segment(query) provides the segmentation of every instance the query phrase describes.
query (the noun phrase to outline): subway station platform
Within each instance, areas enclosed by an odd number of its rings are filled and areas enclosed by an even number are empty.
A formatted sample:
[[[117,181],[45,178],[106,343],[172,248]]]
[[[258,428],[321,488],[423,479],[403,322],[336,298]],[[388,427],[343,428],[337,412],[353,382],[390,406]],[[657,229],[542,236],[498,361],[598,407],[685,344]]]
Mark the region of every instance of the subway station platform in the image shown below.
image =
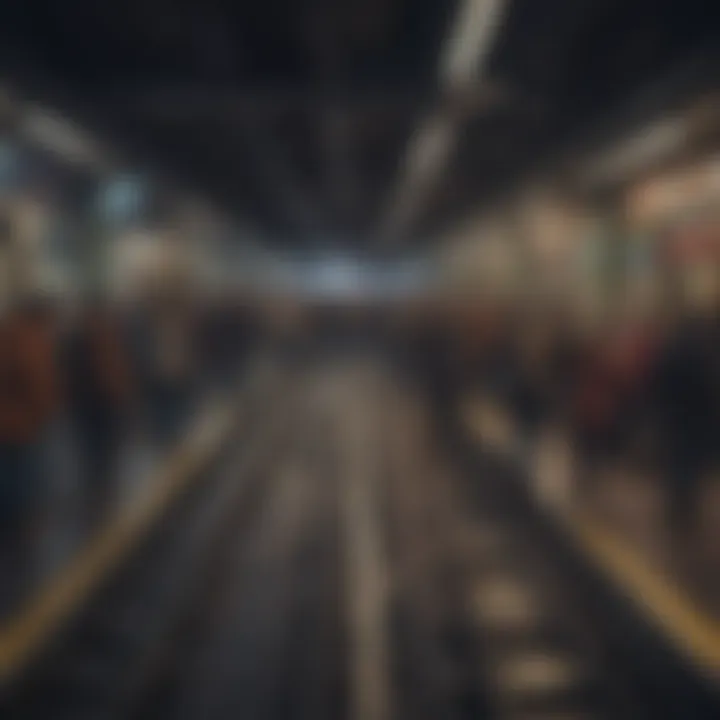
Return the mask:
[[[351,356],[267,364],[197,423],[174,453],[156,461],[152,481],[120,507],[0,626],[0,675],[4,716],[22,718],[227,718],[566,718],[715,717],[713,668],[685,655],[700,627],[709,628],[703,649],[714,649],[713,623],[694,608],[675,611],[686,618],[671,632],[688,635],[685,644],[655,644],[673,618],[653,603],[673,603],[638,550],[631,562],[620,550],[625,540],[569,518],[563,527],[578,555],[571,561],[548,528],[506,497],[507,473],[489,458],[469,458],[438,440],[422,393],[380,357]],[[635,653],[620,644],[612,628],[627,624],[638,592],[644,618],[662,617],[648,636],[637,633]],[[601,566],[605,591],[627,596],[630,605],[593,602],[586,589],[588,567]],[[643,684],[640,679],[661,663],[683,662],[683,687]],[[639,563],[633,586],[631,563]]]
[[[720,713],[720,490],[712,478],[703,485],[697,526],[682,544],[670,538],[660,480],[615,462],[584,484],[561,429],[546,437],[546,425],[568,421],[601,461],[637,452],[634,434],[677,450],[673,465],[720,466],[714,435],[720,424],[720,3],[706,0],[356,0],[45,2],[9,3],[0,28],[0,538],[0,618],[0,720],[718,720]],[[503,399],[527,430],[521,440],[507,413],[468,393],[473,386]]]
[[[619,463],[600,471],[589,488],[580,489],[570,445],[558,435],[541,439],[531,453],[519,454],[512,420],[500,407],[479,397],[467,401],[462,412],[465,429],[470,446],[482,446],[514,471],[516,481],[534,506],[567,534],[588,562],[631,603],[685,660],[696,666],[712,685],[716,683],[720,669],[720,606],[717,581],[719,568],[717,516],[720,511],[720,497],[717,484],[711,476],[704,481],[698,503],[699,513],[692,534],[680,539],[670,534],[668,520],[668,501],[660,478],[649,474],[642,475]]]

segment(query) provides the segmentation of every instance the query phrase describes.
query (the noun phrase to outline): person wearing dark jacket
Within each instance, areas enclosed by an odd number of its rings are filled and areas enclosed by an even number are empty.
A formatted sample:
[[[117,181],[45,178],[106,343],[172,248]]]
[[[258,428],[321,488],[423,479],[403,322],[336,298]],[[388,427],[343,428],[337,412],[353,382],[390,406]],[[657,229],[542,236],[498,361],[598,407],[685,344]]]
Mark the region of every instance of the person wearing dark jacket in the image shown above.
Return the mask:
[[[201,366],[197,319],[193,307],[185,298],[162,297],[141,307],[132,324],[132,339],[134,364],[152,438],[159,448],[167,450],[180,440],[191,418],[198,399]]]
[[[720,395],[718,391],[718,343],[720,336],[718,322],[707,317],[698,317],[686,321],[670,338],[661,351],[653,379],[653,394],[656,404],[666,468],[665,477],[668,493],[668,520],[672,531],[681,535],[691,530],[696,514],[699,493],[703,479],[716,461]]]
[[[66,389],[69,412],[77,440],[84,484],[92,514],[106,508],[114,486],[119,465],[121,446],[131,394],[129,363],[122,330],[118,321],[102,302],[92,302],[84,311],[66,339],[65,352]]]

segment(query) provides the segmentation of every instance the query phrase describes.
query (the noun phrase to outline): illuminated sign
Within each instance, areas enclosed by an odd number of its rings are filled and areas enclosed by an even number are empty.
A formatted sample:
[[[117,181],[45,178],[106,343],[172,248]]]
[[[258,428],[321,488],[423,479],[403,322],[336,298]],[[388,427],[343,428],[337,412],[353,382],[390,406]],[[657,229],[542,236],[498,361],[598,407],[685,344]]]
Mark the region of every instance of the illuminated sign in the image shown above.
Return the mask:
[[[640,222],[654,222],[669,218],[679,213],[705,206],[720,199],[720,157],[714,157],[708,161],[681,173],[660,177],[643,184],[629,194],[627,203],[629,216],[634,220]]]

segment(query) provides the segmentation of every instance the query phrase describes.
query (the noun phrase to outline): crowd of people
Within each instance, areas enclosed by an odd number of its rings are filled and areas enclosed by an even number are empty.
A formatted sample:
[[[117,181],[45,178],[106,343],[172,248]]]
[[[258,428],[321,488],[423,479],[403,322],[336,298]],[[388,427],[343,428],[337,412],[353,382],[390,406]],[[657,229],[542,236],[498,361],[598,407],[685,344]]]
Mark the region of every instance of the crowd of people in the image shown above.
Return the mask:
[[[204,397],[223,389],[238,376],[251,339],[247,311],[241,302],[200,302],[182,288],[146,293],[125,304],[110,300],[105,294],[89,292],[72,300],[44,297],[35,289],[13,282],[12,272],[3,277],[0,310],[0,555],[24,558],[40,527],[52,476],[68,472],[53,454],[58,434],[69,441],[75,483],[87,522],[94,526],[114,507],[123,454],[129,444],[141,438],[161,457],[179,442]],[[0,242],[7,246],[13,241],[7,228],[0,235]]]
[[[332,336],[329,348],[350,343],[356,335],[390,348],[408,372],[419,377],[434,409],[438,433],[451,437],[456,430],[459,403],[476,389],[500,403],[512,415],[520,447],[531,448],[549,426],[560,428],[573,441],[578,488],[590,488],[612,463],[625,463],[658,476],[666,489],[669,526],[680,536],[692,528],[699,491],[720,460],[715,435],[720,424],[720,314],[709,304],[675,313],[641,318],[619,315],[589,326],[562,312],[521,311],[481,302],[448,306],[431,301],[418,307],[387,309],[358,308],[352,313],[314,309],[304,321],[299,304],[274,303],[268,318],[243,301],[200,301],[181,288],[165,287],[139,294],[128,304],[113,302],[101,293],[88,293],[69,307],[13,285],[13,273],[4,275],[0,300],[0,547],[20,547],[31,530],[47,475],[47,438],[59,421],[69,427],[79,466],[78,483],[92,515],[100,515],[112,494],[125,444],[132,433],[139,433],[163,451],[178,441],[202,397],[227,387],[241,372],[242,365],[269,325],[277,349],[293,358],[305,357],[310,336]],[[0,227],[0,248],[11,241],[8,230]]]
[[[716,437],[720,424],[720,308],[708,304],[649,319],[617,316],[592,326],[574,321],[567,313],[516,313],[497,307],[456,308],[445,314],[421,313],[412,354],[421,368],[435,408],[439,431],[454,433],[461,399],[478,390],[504,408],[512,418],[520,446],[531,447],[549,427],[561,428],[571,442],[575,458],[575,480],[579,493],[592,488],[609,468],[620,465],[657,477],[664,486],[669,528],[678,536],[685,536],[693,527],[700,490],[718,467],[720,453]]]

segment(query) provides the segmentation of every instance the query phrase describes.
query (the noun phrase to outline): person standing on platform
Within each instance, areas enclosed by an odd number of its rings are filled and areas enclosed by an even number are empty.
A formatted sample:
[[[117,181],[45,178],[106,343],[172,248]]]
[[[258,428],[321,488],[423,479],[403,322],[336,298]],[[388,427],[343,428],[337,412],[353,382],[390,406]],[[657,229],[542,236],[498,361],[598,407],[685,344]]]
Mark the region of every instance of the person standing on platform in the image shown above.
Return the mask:
[[[48,323],[39,319],[23,281],[23,274],[19,265],[19,246],[10,221],[6,218],[0,218],[0,548],[5,560],[21,562],[22,567],[15,567],[18,572],[28,568],[28,558],[36,528],[43,482],[42,466],[45,435],[57,408],[58,394],[58,379],[53,337]]]
[[[179,440],[192,413],[199,388],[199,354],[196,315],[190,298],[177,288],[163,288],[142,304],[142,312],[137,315],[133,326],[135,362],[137,366],[142,398],[146,409],[151,436],[161,448],[167,448]]]
[[[434,432],[441,445],[449,446],[456,440],[458,427],[457,407],[459,388],[457,373],[457,337],[453,334],[450,325],[452,315],[448,308],[431,300],[422,310],[422,316],[416,316],[416,330],[412,345],[411,361],[423,387],[427,394]]]
[[[707,308],[684,319],[661,349],[654,375],[653,396],[656,404],[664,453],[665,478],[667,489],[667,518],[672,533],[679,539],[687,538],[695,523],[702,485],[718,460],[717,436],[720,426],[720,327],[716,314]]]
[[[109,506],[116,483],[128,411],[131,404],[131,376],[125,340],[120,323],[103,297],[93,297],[86,303],[67,339],[65,358],[66,387],[70,413],[77,439],[84,486],[87,495],[89,513],[103,515]]]

